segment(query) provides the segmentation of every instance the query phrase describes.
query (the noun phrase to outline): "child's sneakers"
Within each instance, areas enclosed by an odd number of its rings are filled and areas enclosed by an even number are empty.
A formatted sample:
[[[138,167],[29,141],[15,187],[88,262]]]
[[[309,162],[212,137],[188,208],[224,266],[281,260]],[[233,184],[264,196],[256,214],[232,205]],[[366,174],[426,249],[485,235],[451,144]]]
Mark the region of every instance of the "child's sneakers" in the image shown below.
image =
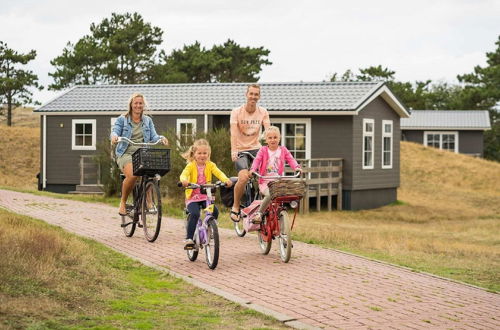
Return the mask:
[[[258,211],[253,215],[252,223],[255,224],[260,224],[262,221],[262,213]]]
[[[195,245],[194,241],[191,239],[187,239],[184,241],[185,243],[184,249],[186,250],[190,250],[194,249]]]

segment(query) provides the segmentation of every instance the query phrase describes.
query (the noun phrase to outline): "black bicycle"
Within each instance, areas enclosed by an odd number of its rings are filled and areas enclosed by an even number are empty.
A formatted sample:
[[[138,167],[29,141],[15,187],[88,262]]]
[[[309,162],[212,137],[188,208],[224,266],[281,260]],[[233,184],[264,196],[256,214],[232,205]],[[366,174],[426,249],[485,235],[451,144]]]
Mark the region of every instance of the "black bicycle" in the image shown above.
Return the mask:
[[[240,237],[245,237],[246,231],[243,226],[243,218],[241,212],[242,209],[247,207],[255,200],[261,198],[258,186],[258,182],[256,177],[251,177],[246,184],[244,192],[240,201],[240,211],[239,222],[234,222],[234,227],[236,234]],[[239,152],[238,155],[239,158],[247,156],[252,160],[256,158],[254,155],[248,152]]]
[[[162,206],[160,188],[159,184],[162,176],[166,174],[170,169],[170,149],[164,148],[151,148],[159,143],[160,140],[155,143],[136,143],[125,137],[119,137],[118,142],[125,141],[133,145],[138,145],[142,146],[132,155],[133,163],[133,174],[140,177],[137,181],[132,191],[129,195],[126,204],[126,209],[127,215],[121,217],[122,221],[121,226],[124,232],[127,237],[132,237],[137,226],[143,228],[145,236],[148,242],[154,242],[157,238],[160,232],[162,216]],[[125,176],[121,173],[122,183]]]

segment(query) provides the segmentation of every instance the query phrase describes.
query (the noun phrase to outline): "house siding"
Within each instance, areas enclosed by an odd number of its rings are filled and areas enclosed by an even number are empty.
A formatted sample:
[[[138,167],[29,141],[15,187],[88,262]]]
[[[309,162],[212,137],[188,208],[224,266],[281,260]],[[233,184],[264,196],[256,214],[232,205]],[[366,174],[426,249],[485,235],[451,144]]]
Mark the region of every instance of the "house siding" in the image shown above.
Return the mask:
[[[483,131],[459,131],[459,152],[465,154],[477,155],[483,158],[484,144],[484,140]]]
[[[378,189],[358,190],[354,191],[350,190],[343,190],[343,210],[359,210],[375,208],[379,207],[395,202],[397,199],[397,188],[387,188],[383,189]]]
[[[311,158],[343,158],[343,176],[342,181],[344,189],[350,189],[352,186],[352,166],[353,144],[352,136],[353,120],[353,116],[313,116],[311,122],[312,127],[311,134],[311,145],[313,146],[311,154]]]
[[[458,132],[458,153],[473,155],[483,157],[484,151],[484,136],[483,131],[463,131],[465,130],[459,131],[461,130],[448,130],[451,132]],[[421,144],[424,144],[424,130],[406,130],[402,129],[402,135],[404,140]],[[442,132],[447,130],[440,129],[435,131]],[[434,131],[431,129],[427,129],[426,132]]]
[[[423,136],[423,131],[419,130],[402,130],[402,140],[405,141],[413,142],[417,143],[422,144],[424,143]]]
[[[358,190],[388,188],[395,188],[399,186],[400,182],[400,118],[381,97],[378,97],[360,111],[359,115],[353,117],[353,135],[352,176],[352,190]],[[366,118],[374,119],[375,128],[374,143],[374,169],[362,169],[363,127],[363,119]],[[391,169],[382,169],[382,120],[393,120],[393,161]]]

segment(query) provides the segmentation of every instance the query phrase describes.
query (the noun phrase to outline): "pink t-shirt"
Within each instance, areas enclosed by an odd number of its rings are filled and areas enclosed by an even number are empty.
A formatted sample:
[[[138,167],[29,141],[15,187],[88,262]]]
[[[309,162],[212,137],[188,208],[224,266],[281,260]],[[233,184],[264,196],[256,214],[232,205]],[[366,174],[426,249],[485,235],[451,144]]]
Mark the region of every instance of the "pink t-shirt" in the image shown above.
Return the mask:
[[[268,149],[268,161],[266,165],[266,176],[275,176],[279,175],[279,165],[281,154],[281,148],[278,148],[274,151],[270,151],[272,150]],[[276,180],[274,179],[265,179],[260,183],[259,184],[259,188],[261,192],[264,192],[267,187],[269,182]]]
[[[199,188],[195,189],[194,189],[191,195],[190,199],[186,200],[186,205],[193,202],[206,201],[207,199],[207,195],[201,193]],[[206,182],[206,178],[204,173],[205,167],[205,165],[197,165],[197,184],[205,184]]]
[[[264,108],[257,106],[256,110],[251,114],[247,112],[244,104],[240,107],[236,108],[231,111],[230,121],[231,127],[231,153],[242,151],[258,149],[262,146],[259,141],[260,130],[263,125],[266,129],[270,125],[270,121],[268,111]]]

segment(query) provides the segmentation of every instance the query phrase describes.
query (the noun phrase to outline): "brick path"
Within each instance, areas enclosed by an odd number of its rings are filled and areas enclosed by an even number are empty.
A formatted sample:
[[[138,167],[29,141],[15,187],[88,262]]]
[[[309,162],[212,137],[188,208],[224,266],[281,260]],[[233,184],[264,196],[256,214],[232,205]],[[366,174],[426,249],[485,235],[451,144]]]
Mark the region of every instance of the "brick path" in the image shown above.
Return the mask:
[[[280,261],[275,241],[269,255],[261,256],[255,234],[239,239],[232,230],[220,229],[221,239],[221,255],[217,269],[211,272],[206,265],[203,251],[195,263],[187,260],[182,241],[184,230],[182,221],[164,217],[160,235],[156,243],[147,243],[140,228],[132,238],[126,238],[118,225],[120,221],[115,208],[105,205],[58,199],[4,190],[0,190],[0,206],[17,213],[40,219],[82,236],[91,238],[125,254],[157,268],[166,269],[196,285],[246,306],[273,315],[286,324],[297,328],[362,329],[372,328],[385,329],[425,329],[430,328],[451,329],[500,329],[500,296],[481,289],[336,251],[294,241],[292,258],[287,265]]]

